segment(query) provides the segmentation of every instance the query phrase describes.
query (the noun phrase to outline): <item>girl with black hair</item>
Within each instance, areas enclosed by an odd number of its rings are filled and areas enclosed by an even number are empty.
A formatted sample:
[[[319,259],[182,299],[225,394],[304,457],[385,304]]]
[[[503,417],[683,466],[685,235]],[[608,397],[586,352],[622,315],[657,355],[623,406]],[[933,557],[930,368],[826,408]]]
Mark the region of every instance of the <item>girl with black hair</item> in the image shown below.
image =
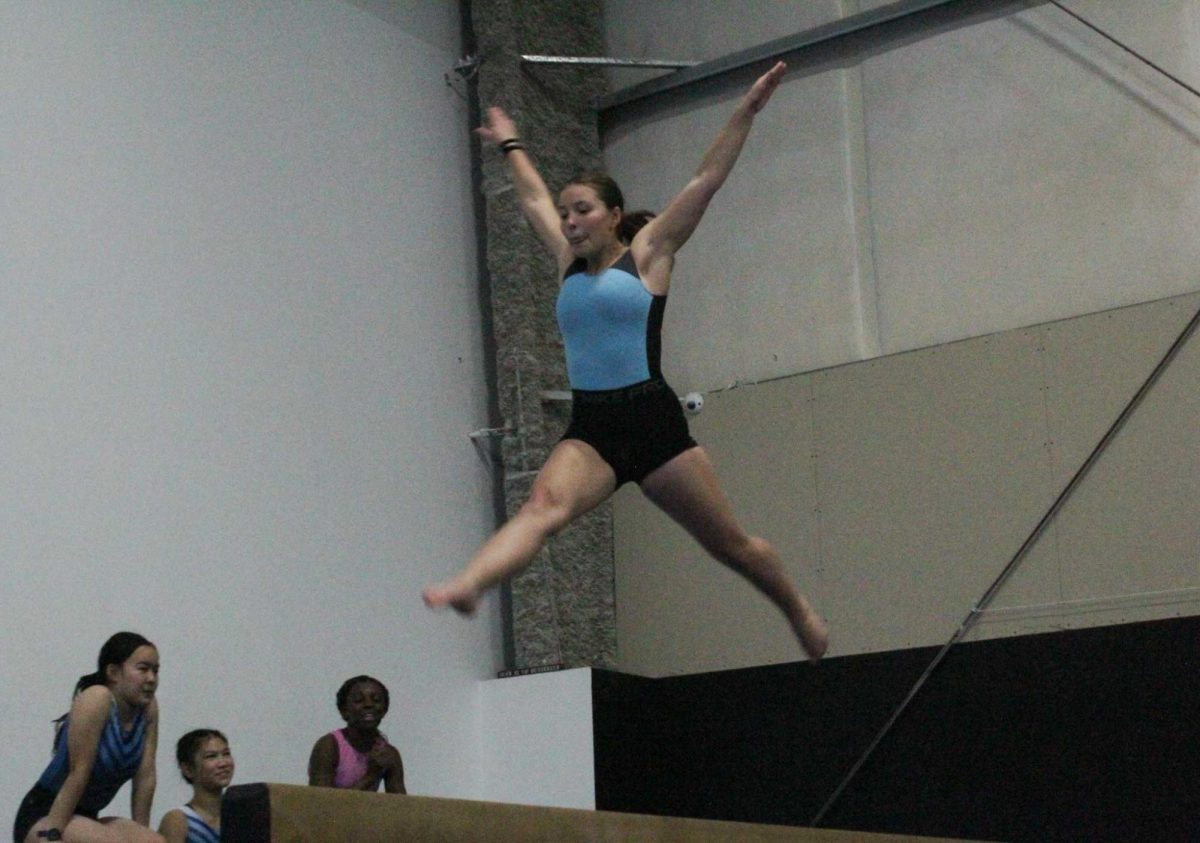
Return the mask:
[[[148,827],[155,784],[155,756],[158,728],[158,707],[155,695],[158,686],[159,656],[156,647],[146,638],[134,632],[120,632],[108,639],[99,653],[96,672],[79,678],[70,711],[59,720],[52,761],[21,804],[14,825],[14,843],[61,841],[72,843],[162,843],[163,838]],[[98,816],[126,782],[132,780],[131,819],[108,817],[99,820]]]
[[[159,831],[168,843],[219,843],[221,802],[224,791],[230,784],[235,768],[234,761],[225,735],[217,729],[195,729],[182,736],[176,745],[176,758],[182,778],[193,786],[193,798],[184,806],[167,812],[160,822]]]
[[[691,236],[712,199],[733,168],[757,114],[768,102],[786,69],[781,61],[754,83],[708,149],[695,174],[661,214],[625,214],[623,195],[611,177],[592,173],[572,180],[553,198],[528,154],[512,119],[499,108],[491,108],[478,134],[504,154],[521,208],[538,238],[557,260],[562,282],[557,307],[573,398],[570,426],[539,472],[527,504],[472,556],[464,570],[448,581],[425,588],[423,598],[430,607],[449,606],[464,614],[473,613],[482,592],[529,565],[549,537],[608,498],[622,482],[637,482],[646,496],[688,531],[711,555],[745,577],[779,607],[809,659],[818,660],[827,648],[827,626],[790,579],[772,545],[747,533],[736,519],[705,451],[691,438],[679,402],[660,372],[661,325],[676,252]]]
[[[379,726],[390,705],[389,692],[384,684],[371,676],[360,675],[344,681],[336,695],[337,708],[347,726],[322,736],[314,745],[308,767],[309,785],[375,791],[383,784],[386,793],[406,794],[403,764],[399,751],[389,743]]]

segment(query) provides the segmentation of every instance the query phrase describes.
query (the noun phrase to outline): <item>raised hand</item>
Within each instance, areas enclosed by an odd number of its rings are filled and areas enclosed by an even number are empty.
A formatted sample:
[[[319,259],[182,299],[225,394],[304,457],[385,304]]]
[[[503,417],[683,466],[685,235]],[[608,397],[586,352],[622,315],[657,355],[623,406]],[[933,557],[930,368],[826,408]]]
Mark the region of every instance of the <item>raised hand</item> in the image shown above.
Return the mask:
[[[519,134],[516,126],[512,119],[500,107],[489,107],[485,113],[485,123],[474,131],[483,139],[492,143],[497,144],[509,139],[518,138]]]
[[[778,86],[786,68],[786,64],[780,60],[771,69],[757,80],[745,97],[745,103],[751,112],[757,114],[767,103]]]

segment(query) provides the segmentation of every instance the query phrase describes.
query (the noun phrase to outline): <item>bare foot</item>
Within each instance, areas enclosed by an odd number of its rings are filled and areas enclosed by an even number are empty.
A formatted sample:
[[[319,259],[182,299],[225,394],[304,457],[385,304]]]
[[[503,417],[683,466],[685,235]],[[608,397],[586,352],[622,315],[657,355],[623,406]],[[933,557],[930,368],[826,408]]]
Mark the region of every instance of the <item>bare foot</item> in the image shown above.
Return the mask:
[[[826,623],[803,597],[800,597],[800,610],[797,615],[792,621],[793,630],[812,663],[818,662],[825,653],[828,646],[828,629]]]
[[[424,602],[431,608],[441,608],[449,606],[461,614],[469,616],[473,614],[476,609],[480,596],[478,589],[469,584],[456,579],[448,582],[426,587],[422,594]]]

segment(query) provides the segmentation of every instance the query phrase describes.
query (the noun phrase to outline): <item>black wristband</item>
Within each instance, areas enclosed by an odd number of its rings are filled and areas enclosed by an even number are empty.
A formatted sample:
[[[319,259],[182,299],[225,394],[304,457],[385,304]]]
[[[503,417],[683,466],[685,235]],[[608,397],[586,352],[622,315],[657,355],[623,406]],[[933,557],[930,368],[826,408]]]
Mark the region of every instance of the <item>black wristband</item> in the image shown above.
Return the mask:
[[[49,828],[37,832],[36,836],[40,839],[43,839],[49,841],[62,841],[62,833],[60,829],[54,828]]]
[[[524,145],[519,138],[515,137],[500,142],[498,145],[502,153],[506,155],[510,152],[518,149],[523,150],[525,149]]]

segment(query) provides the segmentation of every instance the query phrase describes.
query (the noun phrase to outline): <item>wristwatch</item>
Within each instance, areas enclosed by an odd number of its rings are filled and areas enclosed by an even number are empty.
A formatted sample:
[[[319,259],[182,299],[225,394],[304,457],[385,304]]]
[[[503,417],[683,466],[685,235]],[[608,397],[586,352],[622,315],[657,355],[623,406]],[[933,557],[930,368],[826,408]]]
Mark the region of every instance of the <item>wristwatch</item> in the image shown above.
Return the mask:
[[[56,828],[49,828],[37,832],[36,836],[47,841],[62,841],[63,839],[61,830]]]

